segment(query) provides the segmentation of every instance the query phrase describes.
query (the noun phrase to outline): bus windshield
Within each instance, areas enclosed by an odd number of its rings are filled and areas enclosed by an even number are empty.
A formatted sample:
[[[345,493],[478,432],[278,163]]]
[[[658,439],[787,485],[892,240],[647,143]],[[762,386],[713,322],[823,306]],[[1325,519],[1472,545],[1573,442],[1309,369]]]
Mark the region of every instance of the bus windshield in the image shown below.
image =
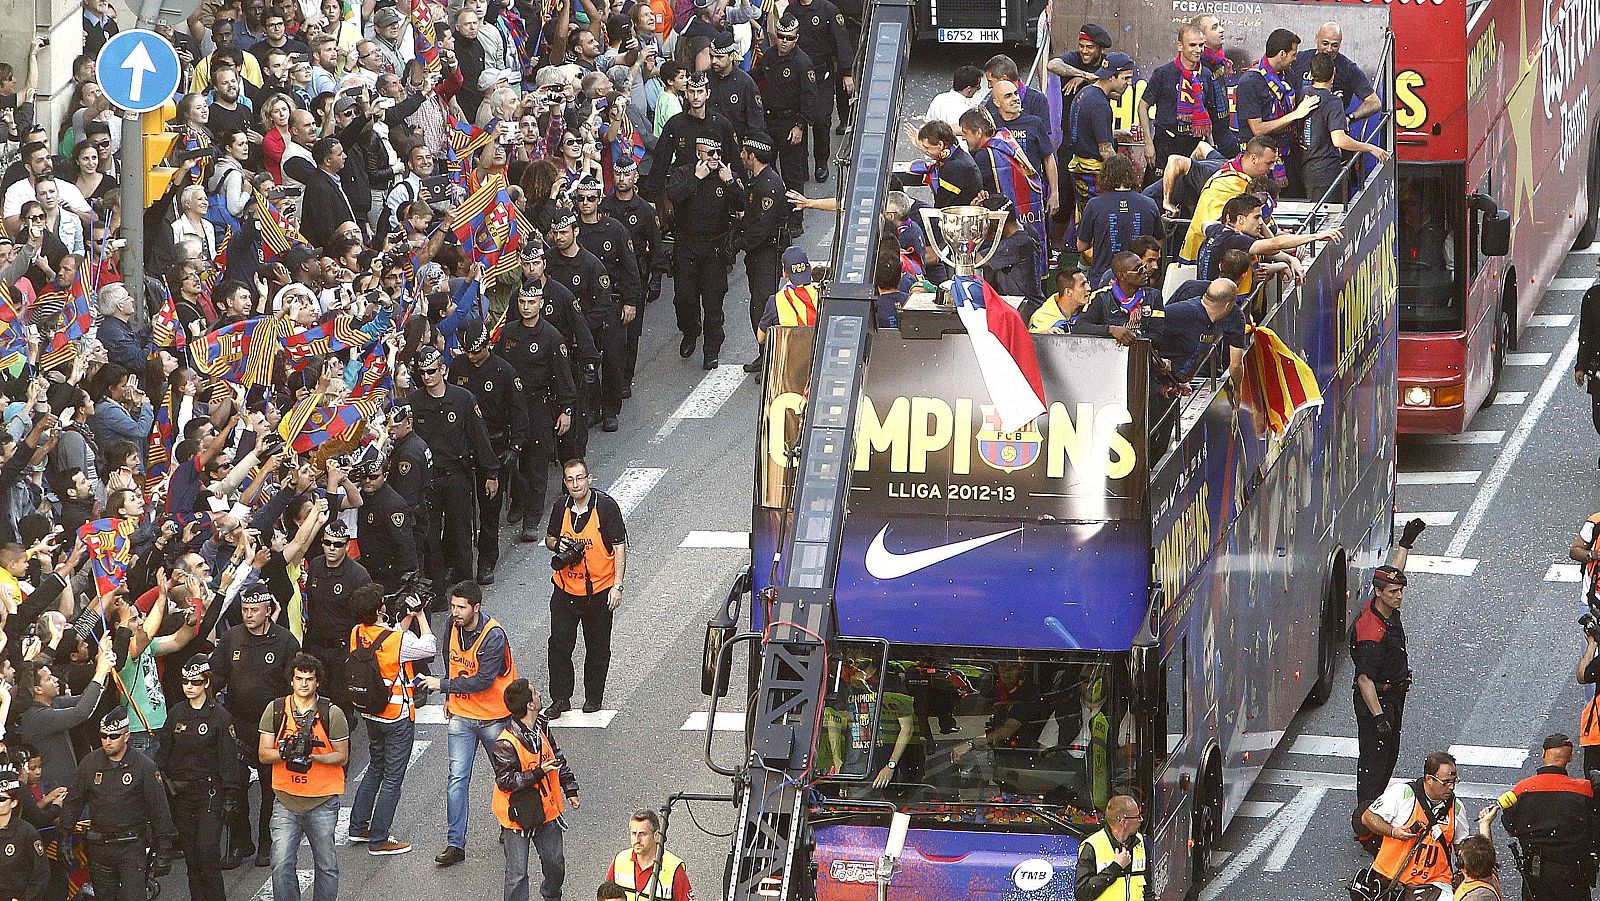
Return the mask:
[[[851,800],[890,800],[924,821],[973,826],[1005,824],[1010,829],[1047,831],[1093,824],[1113,788],[1134,785],[1135,729],[1130,711],[1126,657],[1045,655],[987,650],[919,649],[896,645],[888,650],[887,674],[879,675],[882,648],[847,654],[832,680],[818,740],[818,771],[834,774],[819,785],[826,798],[847,807]]]
[[[1466,224],[1464,166],[1456,163],[1441,165],[1401,164],[1398,173],[1398,289],[1399,323],[1402,330],[1413,332],[1440,332],[1464,330],[1466,305],[1464,228]]]

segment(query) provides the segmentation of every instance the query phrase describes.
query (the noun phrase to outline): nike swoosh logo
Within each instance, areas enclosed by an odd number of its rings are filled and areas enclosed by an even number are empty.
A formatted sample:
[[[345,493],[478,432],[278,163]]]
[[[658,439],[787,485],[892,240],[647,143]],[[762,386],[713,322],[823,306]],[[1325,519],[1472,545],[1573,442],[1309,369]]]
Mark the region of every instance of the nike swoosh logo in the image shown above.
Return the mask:
[[[887,524],[881,529],[867,549],[864,564],[869,574],[878,579],[889,580],[900,578],[953,558],[1022,531],[1020,527],[993,534],[901,554],[894,553],[886,548],[884,540],[888,530]]]

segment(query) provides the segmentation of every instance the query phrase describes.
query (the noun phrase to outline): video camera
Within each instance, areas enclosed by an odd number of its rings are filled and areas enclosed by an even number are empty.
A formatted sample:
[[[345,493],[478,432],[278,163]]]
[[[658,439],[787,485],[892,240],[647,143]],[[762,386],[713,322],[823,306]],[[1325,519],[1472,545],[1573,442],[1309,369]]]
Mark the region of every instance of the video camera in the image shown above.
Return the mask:
[[[295,734],[279,737],[278,748],[287,769],[292,772],[302,774],[308,772],[312,764],[311,755],[322,743],[316,740],[312,730],[317,716],[316,708],[314,707],[304,713],[295,715],[296,729]]]
[[[433,592],[431,580],[422,577],[415,571],[404,576],[397,591],[387,597],[386,601],[391,617],[399,618],[411,614],[417,614],[422,612]]]
[[[1578,623],[1588,637],[1600,642],[1600,617],[1597,617],[1596,611],[1592,609],[1579,618]]]

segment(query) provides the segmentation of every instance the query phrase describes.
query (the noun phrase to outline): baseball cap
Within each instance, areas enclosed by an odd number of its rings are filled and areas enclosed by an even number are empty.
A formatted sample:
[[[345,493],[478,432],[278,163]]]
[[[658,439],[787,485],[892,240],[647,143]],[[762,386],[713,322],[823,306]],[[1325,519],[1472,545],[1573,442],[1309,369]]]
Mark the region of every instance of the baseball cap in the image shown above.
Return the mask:
[[[512,70],[499,68],[486,68],[481,72],[478,82],[478,87],[485,90],[500,81],[504,81],[510,84],[515,76]]]
[[[1085,23],[1080,30],[1079,41],[1085,40],[1093,42],[1102,48],[1109,48],[1112,44],[1111,36],[1105,28],[1097,24],[1091,23]]]
[[[1137,72],[1134,60],[1127,54],[1115,51],[1107,54],[1096,74],[1097,78],[1110,78],[1125,72]]]
[[[789,246],[784,252],[782,260],[783,266],[783,271],[791,285],[804,285],[812,283],[811,266],[806,252],[801,246]]]
[[[376,27],[384,27],[399,23],[403,17],[399,10],[393,6],[386,6],[379,9],[374,13],[373,22]]]
[[[345,95],[338,98],[334,103],[333,110],[336,115],[340,115],[354,112],[359,104],[355,97],[349,95]]]
[[[1384,565],[1376,568],[1373,575],[1373,581],[1375,585],[1386,586],[1407,586],[1407,578],[1405,572],[1391,565]]]
[[[1551,750],[1563,747],[1572,747],[1573,743],[1570,737],[1565,734],[1559,733],[1548,735],[1544,740],[1542,746],[1543,750]]]
[[[13,792],[20,790],[22,786],[19,774],[12,770],[8,769],[0,770],[0,794],[8,795]]]

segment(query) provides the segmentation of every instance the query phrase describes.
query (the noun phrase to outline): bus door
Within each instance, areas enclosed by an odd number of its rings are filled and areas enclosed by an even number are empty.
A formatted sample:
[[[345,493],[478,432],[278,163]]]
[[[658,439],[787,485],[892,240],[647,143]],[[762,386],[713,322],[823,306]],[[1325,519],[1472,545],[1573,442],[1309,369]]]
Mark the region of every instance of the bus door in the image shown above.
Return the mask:
[[[1153,715],[1152,768],[1155,797],[1153,805],[1147,805],[1146,818],[1147,839],[1153,844],[1151,859],[1167,871],[1165,879],[1152,878],[1151,884],[1158,893],[1164,885],[1175,884],[1177,878],[1186,878],[1190,856],[1195,768],[1191,753],[1188,678],[1188,649],[1186,636],[1177,642],[1145,681],[1155,689],[1152,703],[1147,708]]]

